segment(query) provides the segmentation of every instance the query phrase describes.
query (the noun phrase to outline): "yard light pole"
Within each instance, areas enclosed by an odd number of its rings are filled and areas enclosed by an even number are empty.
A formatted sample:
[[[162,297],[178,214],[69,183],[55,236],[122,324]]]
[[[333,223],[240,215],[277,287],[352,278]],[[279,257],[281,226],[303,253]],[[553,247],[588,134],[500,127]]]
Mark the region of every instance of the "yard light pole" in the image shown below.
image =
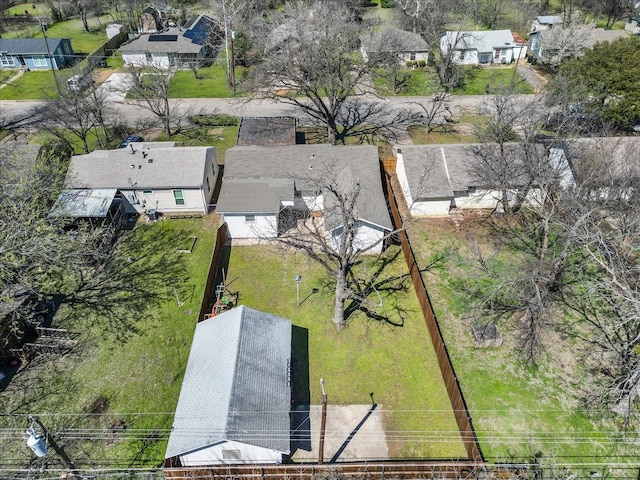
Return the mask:
[[[324,443],[325,435],[326,419],[327,397],[324,386],[324,379],[320,378],[320,383],[322,391],[322,400],[321,421],[320,430],[318,462],[319,464],[323,464],[324,458]]]
[[[300,283],[302,278],[300,275],[296,275],[294,278],[295,282],[296,282],[297,300],[297,305],[299,308],[300,304]]]
[[[41,18],[36,8],[36,13],[40,26],[43,36],[48,57],[48,60],[50,64],[54,80],[58,94],[60,94],[60,87],[54,65],[54,59],[51,53],[46,33],[46,29],[44,21]]]

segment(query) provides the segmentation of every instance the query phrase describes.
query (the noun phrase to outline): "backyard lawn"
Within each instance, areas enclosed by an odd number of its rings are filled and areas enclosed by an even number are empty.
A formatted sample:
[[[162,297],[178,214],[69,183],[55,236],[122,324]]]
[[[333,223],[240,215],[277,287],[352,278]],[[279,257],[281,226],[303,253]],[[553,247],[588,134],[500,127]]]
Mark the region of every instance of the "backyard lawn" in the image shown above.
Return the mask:
[[[346,327],[339,332],[332,321],[334,288],[317,265],[303,255],[279,251],[273,246],[232,247],[227,276],[233,290],[239,292],[239,303],[267,311],[288,319],[308,332],[309,384],[312,404],[321,404],[320,377],[324,379],[330,403],[335,405],[366,404],[371,402],[370,393],[383,410],[390,455],[394,458],[464,458],[465,453],[428,333],[409,278],[404,279],[404,291],[388,291],[380,289],[379,295],[371,300],[379,305],[376,312],[388,320],[374,320],[359,312],[350,316]],[[398,247],[393,247],[385,255],[391,261],[385,268],[385,274],[404,274],[408,268]],[[297,305],[295,275],[300,275],[300,306]],[[362,268],[370,275],[377,267],[370,263]]]
[[[126,303],[116,290],[103,298],[104,304],[115,307],[112,315],[74,317],[72,309],[61,308],[52,326],[78,333],[78,343],[70,355],[53,360],[34,362],[33,368],[19,373],[0,397],[0,410],[15,414],[0,418],[0,428],[17,428],[22,432],[30,425],[26,414],[37,414],[58,436],[69,456],[79,466],[98,468],[156,467],[162,462],[200,305],[217,229],[215,217],[191,220],[166,220],[139,225],[125,237],[118,247],[125,271],[131,270],[131,282],[140,282],[140,288],[149,290],[146,308],[140,310]],[[31,457],[22,435],[0,437],[0,452],[25,461]],[[191,241],[191,234],[198,237],[192,253],[175,252]],[[56,456],[44,461],[56,465]]]
[[[529,462],[538,454],[541,464],[584,462],[610,466],[616,463],[637,463],[638,454],[637,431],[621,432],[619,422],[604,412],[590,412],[582,407],[572,344],[558,335],[550,338],[550,348],[537,370],[527,369],[517,361],[514,351],[515,333],[502,324],[501,328],[505,343],[499,348],[476,348],[469,329],[474,319],[468,310],[468,300],[455,288],[459,283],[471,281],[474,274],[462,260],[471,256],[469,248],[492,241],[481,220],[466,220],[462,227],[456,227],[450,219],[422,219],[411,224],[410,235],[416,257],[424,263],[435,252],[447,252],[447,263],[435,273],[424,275],[448,349],[469,408],[483,453],[489,461]],[[517,268],[517,262],[510,252],[503,251],[499,259],[504,269]]]

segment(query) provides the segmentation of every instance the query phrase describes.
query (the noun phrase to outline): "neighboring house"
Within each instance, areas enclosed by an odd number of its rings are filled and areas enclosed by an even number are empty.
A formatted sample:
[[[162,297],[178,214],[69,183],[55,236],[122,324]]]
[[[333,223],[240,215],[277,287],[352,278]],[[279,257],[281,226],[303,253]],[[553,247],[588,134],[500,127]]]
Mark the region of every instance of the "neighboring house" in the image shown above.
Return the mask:
[[[404,64],[409,61],[421,61],[428,62],[430,48],[425,40],[419,34],[402,30],[393,27],[389,27],[381,31],[372,32],[361,39],[361,51],[365,61],[375,61],[375,59],[390,55],[396,56],[399,62]]]
[[[638,154],[640,150],[640,137],[598,137],[573,139],[556,148],[557,156],[565,158],[571,169],[576,184],[580,185],[588,182],[590,187],[599,189],[600,195],[607,196],[612,181],[622,185],[626,185],[628,189],[627,193],[631,198],[638,197],[638,191],[636,187],[640,181],[640,166]]]
[[[498,206],[501,193],[485,185],[479,185],[470,171],[473,160],[473,148],[481,145],[467,144],[447,144],[445,145],[422,145],[402,146],[397,152],[396,173],[408,206],[412,214],[418,216],[447,216],[451,208],[472,209],[494,209]],[[510,149],[517,149],[520,144],[510,143],[504,147]],[[535,189],[528,194],[527,199],[531,200],[535,198]],[[545,147],[541,146],[536,147],[542,152]]]
[[[49,218],[65,218],[73,221],[68,225],[70,229],[80,222],[86,222],[93,228],[103,226],[109,226],[115,236],[121,228],[133,228],[138,215],[137,212],[121,192],[114,188],[108,189],[87,189],[63,190],[54,204],[49,214]]]
[[[512,32],[514,42],[514,46],[513,53],[514,59],[522,59],[526,58],[526,55],[528,47],[528,41],[526,40],[516,32]]]
[[[296,119],[293,117],[243,117],[240,123],[236,145],[244,146],[251,145],[294,145],[296,142]]]
[[[53,69],[59,69],[72,64],[74,57],[74,52],[69,39],[65,38],[47,38],[39,38],[11,39],[0,38],[0,69],[15,68],[25,68],[29,70]]]
[[[358,185],[360,189],[356,208],[359,220],[356,240],[361,248],[377,243],[393,229],[383,192],[380,164],[376,147],[366,145],[336,146],[325,144],[285,146],[237,146],[225,151],[225,173],[216,210],[227,224],[232,239],[250,239],[273,238],[293,227],[297,221],[311,216],[324,218],[326,231],[337,243],[342,231],[342,220],[332,213],[332,197],[315,190],[314,176],[325,174],[327,166],[331,166],[331,174],[337,178],[341,188],[352,190]],[[371,251],[380,251],[384,247],[380,242]]]
[[[115,24],[110,24],[106,26],[106,34],[108,39],[111,40],[111,39],[120,35],[125,31],[124,25],[113,23]]]
[[[111,150],[97,150],[89,154],[72,157],[66,183],[67,189],[118,189],[139,213],[151,211],[172,214],[188,212],[207,213],[217,185],[219,168],[216,161],[215,149],[211,147],[178,147],[154,146],[153,142],[130,144],[127,148]]]
[[[636,35],[640,35],[640,14],[634,14],[629,16],[627,21],[625,25],[625,31]]]
[[[161,32],[167,28],[174,26],[172,16],[174,10],[172,7],[162,4],[154,2],[143,10],[140,19],[140,33],[152,33]]]
[[[529,63],[558,63],[557,59],[571,58],[583,55],[585,50],[592,47],[597,43],[606,41],[610,42],[621,38],[625,38],[628,34],[623,30],[608,30],[601,28],[594,28],[589,31],[581,31],[575,35],[569,30],[564,34],[561,28],[550,31],[545,30],[530,33],[527,55]]]
[[[549,15],[545,15],[543,16],[539,16],[534,19],[531,26],[531,32],[546,30],[561,26],[563,23],[562,17]]]
[[[448,31],[440,38],[440,49],[444,55],[452,54],[452,59],[454,63],[466,65],[473,65],[497,63],[509,64],[515,59],[514,48],[516,44],[511,30],[493,30],[491,31]]]
[[[290,381],[292,328],[289,320],[243,306],[239,306],[213,317],[199,322],[196,327],[165,456],[164,467],[193,467],[224,464],[266,463],[279,464],[290,454],[290,432],[291,386]]]
[[[200,15],[192,20],[184,27],[174,27],[157,34],[141,35],[119,48],[125,65],[141,67],[153,67],[161,69],[178,68],[188,68],[189,64],[202,62],[211,57],[215,50],[214,46],[220,43],[218,36],[214,35],[217,27],[212,19],[204,15]]]

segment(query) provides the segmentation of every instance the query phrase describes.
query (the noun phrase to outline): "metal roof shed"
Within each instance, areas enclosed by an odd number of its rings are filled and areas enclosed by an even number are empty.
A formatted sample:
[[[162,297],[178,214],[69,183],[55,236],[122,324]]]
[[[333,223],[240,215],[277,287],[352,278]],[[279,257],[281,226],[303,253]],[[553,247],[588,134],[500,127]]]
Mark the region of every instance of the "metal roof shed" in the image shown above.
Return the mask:
[[[289,417],[291,393],[289,370],[291,354],[291,321],[244,306],[240,306],[197,324],[165,457],[165,466],[201,466],[221,464],[264,463],[281,463],[283,455],[290,454],[290,421]]]

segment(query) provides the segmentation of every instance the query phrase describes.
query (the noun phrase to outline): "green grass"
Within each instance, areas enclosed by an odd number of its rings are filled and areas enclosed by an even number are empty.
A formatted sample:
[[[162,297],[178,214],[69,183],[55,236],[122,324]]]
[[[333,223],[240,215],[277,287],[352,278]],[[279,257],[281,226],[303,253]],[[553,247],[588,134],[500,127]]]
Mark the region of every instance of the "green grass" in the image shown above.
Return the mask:
[[[283,253],[268,247],[232,247],[227,278],[232,282],[232,289],[239,292],[239,303],[267,311],[291,320],[293,324],[308,331],[309,380],[312,405],[321,403],[319,378],[323,376],[332,405],[369,404],[371,391],[385,412],[385,428],[389,433],[388,446],[393,457],[442,458],[460,457],[465,454],[450,407],[449,401],[425,325],[409,280],[405,282],[406,292],[380,292],[382,297],[371,300],[383,302],[377,312],[402,326],[370,319],[360,312],[349,318],[347,326],[338,332],[332,321],[334,287],[319,266],[301,254]],[[384,273],[402,273],[407,269],[398,248],[391,248],[387,255],[399,254]],[[295,275],[301,275],[300,296],[304,301],[297,308]]]
[[[237,137],[239,126],[226,126],[224,127],[204,127],[184,129],[168,139],[164,133],[155,139],[157,141],[171,141],[182,142],[186,145],[191,146],[214,146],[216,150],[216,156],[218,163],[223,164],[225,151],[236,144]]]
[[[185,220],[165,220],[135,227],[120,244],[119,251],[133,270],[145,273],[129,280],[150,290],[147,307],[141,310],[126,306],[115,292],[105,297],[104,302],[117,308],[114,315],[64,316],[73,310],[63,308],[56,316],[54,327],[68,328],[71,332],[79,332],[78,343],[71,354],[54,362],[42,362],[16,376],[8,389],[0,394],[0,401],[3,411],[39,413],[51,429],[80,428],[86,434],[65,439],[65,449],[76,464],[98,468],[102,466],[138,466],[157,467],[162,461],[196,322],[212,252],[216,229],[212,218]],[[7,453],[24,449],[22,436],[0,439],[0,450]],[[175,252],[190,235],[198,235],[192,254]],[[126,429],[116,438],[108,427],[124,423]],[[4,427],[12,420],[22,427],[24,418],[12,417],[0,420]],[[35,385],[29,392],[21,392],[27,385]],[[142,435],[129,435],[139,429]],[[19,458],[29,458],[22,453]]]
[[[434,274],[424,275],[449,352],[471,414],[483,452],[489,461],[530,461],[538,451],[545,462],[591,462],[595,460],[605,463],[637,461],[637,451],[631,443],[624,444],[615,419],[583,409],[579,400],[580,393],[575,387],[573,345],[560,337],[549,336],[552,346],[537,370],[526,369],[515,359],[515,333],[504,325],[500,326],[505,340],[502,348],[486,349],[475,347],[470,332],[470,322],[475,319],[469,311],[469,301],[456,287],[460,282],[467,284],[476,278],[473,271],[458,263],[458,259],[469,256],[469,246],[490,244],[491,240],[481,222],[472,220],[457,230],[449,219],[424,219],[412,224],[410,234],[413,247],[420,263],[426,263],[433,252],[449,250],[448,262]],[[503,250],[498,259],[501,269],[517,269],[517,261],[510,252]]]
[[[464,85],[459,88],[455,88],[452,93],[455,95],[483,95],[489,93],[498,93],[507,89],[514,81],[515,89],[514,93],[527,94],[534,93],[534,89],[515,72],[515,65],[509,66],[477,67],[467,67],[465,75]]]
[[[184,70],[176,72],[172,79],[169,90],[169,96],[172,98],[230,98],[234,97],[233,91],[227,87],[225,69],[220,65],[215,64],[199,70],[197,79],[191,70]],[[242,71],[241,69],[235,69],[239,79]]]
[[[380,95],[417,96],[427,96],[433,93],[434,85],[437,84],[435,74],[429,67],[413,69],[403,68],[399,74],[404,77],[403,87],[394,94],[392,82],[387,80],[388,74],[380,70],[372,73],[373,82],[376,90]]]
[[[57,97],[57,93],[56,84],[51,70],[45,70],[43,71],[32,71],[26,72],[18,78],[0,90],[0,100],[28,100],[49,98],[53,98]],[[62,79],[67,79],[67,72],[61,73],[56,71],[56,75]]]

